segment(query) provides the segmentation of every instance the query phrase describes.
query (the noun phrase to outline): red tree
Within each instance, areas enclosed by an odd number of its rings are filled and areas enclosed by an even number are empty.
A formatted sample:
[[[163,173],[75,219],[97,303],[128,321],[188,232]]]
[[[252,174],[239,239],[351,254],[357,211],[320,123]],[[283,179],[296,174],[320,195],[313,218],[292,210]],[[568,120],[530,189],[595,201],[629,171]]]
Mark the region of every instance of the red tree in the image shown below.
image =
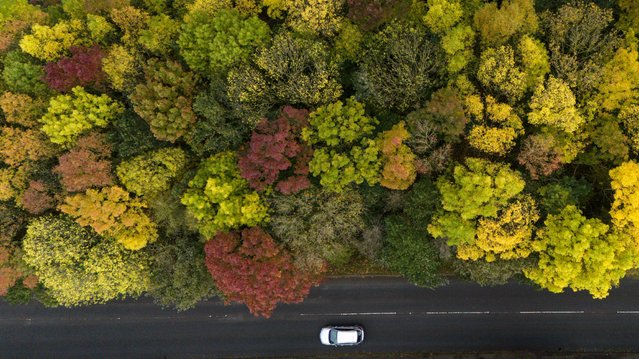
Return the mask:
[[[245,303],[251,312],[256,316],[270,317],[278,302],[287,303],[294,303],[301,302],[308,293],[311,287],[319,283],[319,275],[302,273],[294,267],[291,255],[276,244],[271,236],[259,227],[251,227],[240,232],[219,233],[205,245],[206,265],[216,283],[218,288],[225,296],[227,301],[236,301]]]
[[[271,121],[264,119],[258,124],[252,135],[248,148],[239,159],[239,166],[242,177],[246,179],[251,187],[259,191],[264,190],[268,186],[277,182],[275,189],[285,194],[295,193],[310,186],[310,182],[308,178],[308,162],[312,155],[311,149],[299,141],[299,135],[302,127],[307,125],[308,111],[286,106],[277,120]]]
[[[82,191],[91,187],[100,187],[110,185],[113,181],[111,170],[111,164],[109,160],[111,148],[103,135],[95,134],[91,134],[79,139],[75,147],[71,150],[59,158],[59,165],[54,168],[54,172],[61,176],[61,183],[68,192]]]
[[[45,74],[44,78],[50,87],[58,91],[65,92],[70,90],[76,86],[88,86],[101,87],[105,79],[105,75],[102,69],[102,58],[105,56],[98,45],[88,48],[75,46],[70,49],[72,56],[63,58],[56,62],[50,62],[45,67]]]

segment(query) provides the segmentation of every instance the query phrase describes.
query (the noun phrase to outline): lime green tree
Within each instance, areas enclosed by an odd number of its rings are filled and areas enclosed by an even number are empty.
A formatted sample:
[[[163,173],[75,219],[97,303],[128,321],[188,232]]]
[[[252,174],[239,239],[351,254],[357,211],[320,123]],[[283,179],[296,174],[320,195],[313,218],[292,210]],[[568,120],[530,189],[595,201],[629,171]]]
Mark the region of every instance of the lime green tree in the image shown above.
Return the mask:
[[[202,162],[194,177],[189,183],[189,188],[183,196],[181,201],[198,221],[200,233],[208,239],[213,238],[218,231],[226,231],[244,226],[254,226],[268,220],[267,206],[256,191],[251,190],[246,180],[241,177],[236,154],[232,152],[223,152],[212,156]]]
[[[320,184],[331,191],[339,192],[352,182],[360,184],[366,181],[370,186],[378,182],[380,165],[379,158],[379,148],[376,141],[369,137],[378,123],[377,119],[366,116],[364,106],[351,97],[344,103],[340,101],[320,107],[309,115],[309,127],[303,129],[301,138],[314,148],[313,157],[309,163],[310,172],[315,176],[320,178]]]
[[[186,15],[179,35],[178,44],[180,48],[180,53],[191,69],[205,76],[211,76],[226,71],[232,65],[242,60],[246,60],[256,47],[265,45],[270,37],[270,30],[267,24],[255,16],[250,17],[245,19],[236,9],[222,9],[213,14],[203,11],[193,11]]]
[[[537,232],[537,238],[533,243],[533,248],[540,252],[537,266],[524,270],[525,276],[552,292],[559,293],[568,287],[575,291],[586,290],[595,298],[605,298],[612,287],[617,285],[628,269],[633,268],[637,260],[637,254],[636,247],[626,234],[614,231],[609,231],[609,226],[598,219],[588,219],[573,205],[565,207],[559,214],[548,216],[542,229]]]
[[[148,288],[149,276],[148,258],[145,252],[131,252],[112,240],[102,238],[92,231],[84,228],[67,217],[56,217],[48,216],[35,219],[29,224],[22,244],[23,258],[26,264],[33,268],[39,279],[56,301],[63,306],[72,306],[101,303],[128,296],[138,296]]]
[[[43,124],[42,130],[49,138],[51,142],[67,147],[72,145],[80,135],[95,127],[106,127],[113,118],[123,110],[122,105],[115,101],[105,94],[99,96],[88,93],[81,87],[74,87],[72,90],[72,95],[61,95],[51,98],[47,112],[39,121]]]
[[[54,61],[65,55],[69,55],[69,49],[73,46],[91,46],[91,40],[86,36],[84,36],[85,26],[82,21],[75,19],[73,20],[61,21],[51,27],[44,25],[34,24],[32,27],[32,33],[23,37],[20,41],[20,48],[25,52],[41,60],[48,61]]]

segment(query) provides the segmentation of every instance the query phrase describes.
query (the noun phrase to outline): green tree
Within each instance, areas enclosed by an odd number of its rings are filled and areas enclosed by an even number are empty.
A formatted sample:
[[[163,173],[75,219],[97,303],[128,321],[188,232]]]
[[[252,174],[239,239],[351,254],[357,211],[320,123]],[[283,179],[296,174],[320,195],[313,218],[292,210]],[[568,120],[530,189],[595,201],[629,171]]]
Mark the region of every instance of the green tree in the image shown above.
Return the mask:
[[[8,90],[15,92],[38,96],[47,95],[48,91],[46,84],[42,80],[44,76],[44,72],[43,67],[33,62],[30,58],[20,51],[16,50],[7,53],[2,61],[4,68],[2,71],[2,79]]]
[[[131,94],[130,99],[137,114],[149,124],[152,132],[158,139],[173,142],[185,134],[192,126],[196,119],[192,109],[195,82],[194,75],[184,70],[178,62],[170,61],[163,62],[156,59],[150,59],[144,70],[145,76],[145,83],[139,84],[135,87],[135,91]]]
[[[357,245],[361,240],[361,233],[367,227],[363,217],[365,210],[362,196],[358,192],[348,191],[336,193],[314,188],[290,195],[277,195],[270,201],[271,209],[270,224],[274,237],[286,245],[291,251],[295,259],[297,267],[313,272],[321,271],[327,262],[332,265],[338,265],[346,263],[351,257]]]
[[[606,297],[611,288],[618,285],[621,278],[625,275],[626,271],[635,265],[637,257],[637,252],[628,236],[615,231],[609,232],[609,226],[597,219],[587,219],[575,206],[567,206],[557,215],[549,215],[542,229],[537,232],[537,239],[533,243],[534,249],[540,252],[537,266],[524,270],[525,276],[552,292],[559,293],[569,286],[573,291],[586,290],[595,298],[601,299]]]
[[[178,44],[180,48],[180,53],[192,70],[209,77],[226,71],[231,66],[239,61],[246,60],[256,47],[265,45],[270,37],[270,30],[268,25],[255,16],[245,19],[241,16],[237,10],[222,9],[213,14],[202,11],[192,11],[185,18],[179,34]]]
[[[479,80],[492,94],[501,96],[510,103],[515,102],[523,96],[526,89],[526,75],[515,63],[514,50],[509,46],[501,46],[497,48],[489,48],[481,53],[480,61],[477,76]]]
[[[149,260],[146,253],[129,251],[114,241],[102,238],[90,230],[83,228],[69,218],[48,216],[34,219],[29,225],[22,244],[23,258],[26,264],[33,268],[40,280],[59,304],[66,306],[101,303],[126,296],[138,296],[149,287]]]
[[[268,221],[267,207],[257,192],[250,189],[246,180],[241,177],[237,162],[237,156],[232,152],[222,152],[205,159],[200,165],[195,176],[189,183],[189,188],[183,196],[181,201],[198,221],[198,227],[203,236],[210,240],[218,231],[226,231],[244,226],[253,226]]]
[[[320,177],[320,183],[329,190],[339,192],[352,182],[359,184],[365,181],[371,186],[379,181],[379,149],[375,140],[369,138],[378,123],[377,119],[365,115],[364,106],[351,97],[344,104],[340,101],[317,108],[309,117],[309,127],[302,129],[302,139],[314,148],[313,157],[309,163],[310,172],[315,176]]]
[[[140,196],[152,196],[169,189],[171,183],[184,169],[188,160],[186,154],[182,149],[176,147],[174,148],[163,148],[125,161],[119,164],[116,169],[116,173],[121,183],[130,191]]]
[[[296,36],[288,32],[276,34],[270,47],[260,49],[256,54],[255,62],[259,69],[263,71],[276,96],[281,102],[291,104],[316,105],[329,103],[337,99],[342,93],[342,87],[338,80],[339,73],[337,63],[331,55],[327,46],[322,42]]]
[[[526,76],[525,82],[528,90],[534,90],[536,87],[544,82],[545,75],[550,72],[550,62],[547,50],[546,49],[544,43],[528,35],[523,35],[517,45],[517,50],[522,69]]]
[[[170,237],[164,237],[149,247],[150,267],[150,280],[147,294],[154,298],[154,302],[164,307],[172,307],[179,311],[183,311],[192,308],[201,301],[208,299],[217,293],[214,282],[205,265],[205,258],[203,246],[196,236],[185,233],[179,233]]]
[[[360,71],[356,80],[357,95],[378,108],[393,108],[403,111],[419,108],[429,97],[432,91],[441,84],[440,75],[445,65],[443,53],[440,47],[428,34],[424,26],[414,26],[398,22],[394,22],[377,33],[366,42],[363,53],[360,57]]]
[[[115,101],[105,94],[98,96],[88,93],[81,87],[75,87],[71,90],[73,95],[60,95],[50,99],[48,111],[39,121],[43,124],[42,130],[49,138],[51,142],[67,147],[72,145],[80,135],[95,127],[106,127],[113,118],[123,110],[122,105]]]

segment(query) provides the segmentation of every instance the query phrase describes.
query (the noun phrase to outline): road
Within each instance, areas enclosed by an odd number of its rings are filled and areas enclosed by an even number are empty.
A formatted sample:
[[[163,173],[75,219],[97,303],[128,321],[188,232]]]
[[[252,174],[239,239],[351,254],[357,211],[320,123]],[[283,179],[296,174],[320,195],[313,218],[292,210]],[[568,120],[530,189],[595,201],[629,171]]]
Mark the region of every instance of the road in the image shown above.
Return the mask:
[[[218,300],[203,303],[193,310],[180,313],[160,309],[147,299],[116,302],[104,305],[71,309],[62,308],[46,309],[38,304],[23,306],[0,305],[0,358],[139,358],[184,357],[289,356],[305,354],[346,354],[355,352],[536,350],[639,351],[639,281],[625,281],[604,301],[593,300],[585,293],[553,294],[515,283],[486,289],[472,283],[457,281],[436,290],[415,287],[396,277],[330,279],[314,290],[303,304],[280,305],[270,319],[255,318],[241,305],[224,306]],[[319,329],[325,324],[347,324],[359,323],[365,327],[366,339],[359,347],[335,348],[321,346],[318,337]]]

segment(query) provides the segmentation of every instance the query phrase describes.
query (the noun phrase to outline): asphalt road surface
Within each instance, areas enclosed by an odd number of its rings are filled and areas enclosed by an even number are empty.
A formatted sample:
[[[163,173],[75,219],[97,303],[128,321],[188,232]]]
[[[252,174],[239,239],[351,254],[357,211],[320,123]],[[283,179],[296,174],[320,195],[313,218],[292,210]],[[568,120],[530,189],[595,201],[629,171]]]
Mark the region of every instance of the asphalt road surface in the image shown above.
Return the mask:
[[[485,289],[475,284],[457,281],[436,290],[415,287],[396,277],[331,279],[314,289],[303,304],[280,305],[270,319],[253,318],[241,305],[225,306],[217,301],[206,302],[192,310],[180,313],[161,309],[147,299],[71,309],[45,309],[41,305],[15,306],[0,303],[0,358],[139,358],[275,356],[292,356],[306,354],[344,354],[359,352],[387,352],[414,351],[443,352],[520,350],[537,351],[639,351],[639,281],[626,281],[605,300],[593,300],[585,293],[552,294],[523,285],[513,284]],[[323,347],[317,336],[321,327],[328,324],[356,324],[364,325],[365,341],[357,347],[345,348]]]

